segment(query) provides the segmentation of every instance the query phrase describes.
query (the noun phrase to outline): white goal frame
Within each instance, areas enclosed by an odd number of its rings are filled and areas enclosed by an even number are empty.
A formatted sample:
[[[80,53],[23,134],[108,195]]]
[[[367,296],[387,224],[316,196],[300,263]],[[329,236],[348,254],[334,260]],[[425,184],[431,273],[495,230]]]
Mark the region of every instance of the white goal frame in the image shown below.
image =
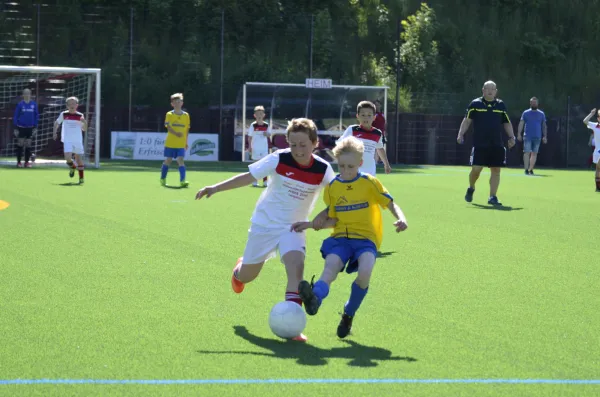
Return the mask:
[[[95,121],[94,126],[95,130],[94,145],[94,164],[95,168],[100,168],[100,137],[101,133],[100,129],[101,103],[101,69],[97,68],[83,68],[61,67],[29,66],[20,66],[0,65],[0,72],[17,72],[34,74],[53,73],[78,74],[95,75],[95,109],[94,113]],[[86,101],[86,108],[84,115],[87,117],[89,113],[89,101]],[[88,90],[92,89],[88,86]]]
[[[247,82],[243,84],[242,95],[242,161],[244,161],[246,149],[245,137],[249,126],[247,123],[247,114],[246,110],[247,104],[247,86],[262,86],[285,87],[293,87],[304,88],[312,90],[322,90],[315,88],[310,88],[306,87],[306,84],[294,83],[251,82]],[[383,113],[387,121],[387,96],[389,88],[388,86],[374,86],[352,85],[331,85],[331,88],[352,89],[378,90],[379,91],[384,90],[385,93],[383,101]],[[339,131],[319,131],[319,135],[330,135],[335,136],[343,134],[342,123],[342,117],[343,109],[340,105]],[[275,129],[271,130],[271,134],[285,134],[286,130]],[[269,112],[270,125],[272,125],[273,112]],[[307,108],[304,115],[298,115],[298,117],[307,117],[308,107]],[[323,88],[323,90],[327,90],[327,88]]]

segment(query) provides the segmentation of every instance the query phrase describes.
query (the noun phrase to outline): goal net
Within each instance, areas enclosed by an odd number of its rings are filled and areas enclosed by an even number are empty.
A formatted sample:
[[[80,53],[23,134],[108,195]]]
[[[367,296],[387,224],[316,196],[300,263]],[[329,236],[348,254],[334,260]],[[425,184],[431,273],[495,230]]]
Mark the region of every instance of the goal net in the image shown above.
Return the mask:
[[[235,116],[235,128],[234,151],[242,153],[242,161],[250,161],[250,154],[247,149],[248,144],[247,137],[248,128],[254,120],[254,108],[259,105],[264,107],[266,112],[266,121],[270,125],[273,135],[271,142],[273,150],[284,148],[288,146],[285,134],[288,123],[292,118],[306,117],[312,119],[318,128],[320,153],[335,146],[335,141],[345,130],[348,126],[357,123],[356,114],[356,107],[360,101],[366,100],[373,101],[379,99],[382,105],[382,112],[387,116],[387,86],[368,86],[332,85],[327,88],[309,88],[304,84],[247,82],[242,87],[238,95]]]
[[[15,152],[17,141],[13,133],[14,129],[13,118],[17,104],[22,100],[22,91],[27,88],[31,90],[31,99],[37,103],[39,116],[36,136],[32,140],[32,151],[35,155],[36,164],[59,164],[64,163],[63,150],[60,139],[53,141],[53,125],[61,111],[66,110],[66,98],[74,96],[79,99],[78,111],[84,114],[88,124],[88,130],[83,134],[84,152],[83,158],[87,166],[99,167],[100,121],[100,69],[90,69],[51,67],[17,67],[0,65],[0,164],[16,164]]]

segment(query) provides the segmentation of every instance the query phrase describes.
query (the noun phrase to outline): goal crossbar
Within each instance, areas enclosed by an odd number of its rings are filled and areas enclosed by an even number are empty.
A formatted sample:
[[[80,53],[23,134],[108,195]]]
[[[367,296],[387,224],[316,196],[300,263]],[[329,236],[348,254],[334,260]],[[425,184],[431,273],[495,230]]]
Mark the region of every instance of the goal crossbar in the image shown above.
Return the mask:
[[[95,76],[95,106],[94,110],[95,118],[94,129],[95,127],[94,142],[94,164],[96,168],[99,168],[100,162],[100,139],[101,93],[101,69],[97,68],[84,68],[62,67],[32,66],[22,66],[0,65],[0,72],[17,72],[33,74],[53,73],[60,74],[86,74]]]
[[[389,86],[346,85],[331,85],[331,88],[322,88],[324,89],[310,88],[306,87],[306,84],[296,83],[283,83],[261,82],[244,82],[242,89],[242,107],[241,111],[242,131],[242,137],[244,137],[248,127],[247,122],[247,88],[260,86],[265,87],[274,87],[272,102],[273,103],[276,92],[276,88],[290,87],[305,88],[310,91],[325,91],[333,89],[354,90],[384,90],[383,101],[383,114],[387,119],[387,93]],[[319,135],[341,135],[342,131],[342,117],[343,109],[340,105],[339,118],[339,131],[326,131],[320,130],[318,131]],[[272,129],[271,133],[275,135],[278,134],[286,134],[286,129]],[[242,139],[242,156],[243,158],[246,148],[245,139]],[[302,115],[298,115],[300,118]]]

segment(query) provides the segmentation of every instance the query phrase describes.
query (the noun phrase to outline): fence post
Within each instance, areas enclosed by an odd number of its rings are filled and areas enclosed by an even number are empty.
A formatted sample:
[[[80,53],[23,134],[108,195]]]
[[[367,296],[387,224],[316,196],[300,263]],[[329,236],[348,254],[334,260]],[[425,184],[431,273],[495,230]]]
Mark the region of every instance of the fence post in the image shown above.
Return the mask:
[[[401,20],[398,16],[397,23],[397,38],[396,61],[396,86],[395,121],[395,126],[394,153],[394,162],[397,163],[398,161],[398,152],[399,130],[399,100],[400,102],[399,94],[401,73],[400,56],[401,25]]]
[[[570,143],[570,116],[571,102],[571,98],[572,97],[568,96],[567,101],[567,111],[566,132],[566,168],[569,168],[570,162],[569,163]]]
[[[129,52],[129,96],[128,119],[128,131],[132,131],[132,104],[133,82],[133,39],[134,17],[134,11],[133,7],[130,7],[130,29]]]
[[[224,18],[225,12],[223,7],[221,10],[221,17],[220,52],[220,87],[219,110],[219,142],[223,141],[222,140],[222,135],[223,113],[223,95],[224,73],[224,28],[225,22]],[[222,147],[221,143],[219,147]]]

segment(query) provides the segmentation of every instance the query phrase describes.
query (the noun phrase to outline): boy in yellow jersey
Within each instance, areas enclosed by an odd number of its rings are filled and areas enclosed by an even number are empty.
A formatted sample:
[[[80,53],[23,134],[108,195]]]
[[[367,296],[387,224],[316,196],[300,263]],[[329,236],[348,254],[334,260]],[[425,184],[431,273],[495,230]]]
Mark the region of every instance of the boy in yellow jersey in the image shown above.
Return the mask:
[[[324,189],[324,200],[327,206],[327,218],[320,215],[311,222],[298,222],[291,226],[296,232],[311,228],[317,229],[334,227],[333,234],[322,243],[321,252],[325,262],[325,268],[319,280],[313,284],[303,280],[299,285],[299,294],[309,315],[316,314],[324,298],[328,296],[330,285],[345,267],[347,273],[358,272],[357,276],[351,287],[350,297],[345,305],[343,315],[337,329],[337,337],[344,338],[350,333],[353,319],[367,292],[377,253],[382,241],[382,218],[380,207],[388,208],[397,220],[394,224],[396,232],[407,230],[406,218],[401,210],[378,179],[368,174],[359,172],[363,159],[364,145],[358,138],[348,137],[338,143],[333,152],[338,164],[340,174]]]
[[[180,177],[180,187],[186,187],[190,184],[186,180],[186,170],[184,160],[185,152],[188,148],[187,141],[190,125],[190,118],[188,113],[182,110],[183,102],[183,93],[176,93],[171,96],[171,103],[173,110],[166,113],[165,120],[165,126],[168,130],[168,134],[165,143],[164,154],[165,160],[161,169],[161,185],[166,186],[166,178],[168,170],[173,158],[175,158],[179,167]]]

